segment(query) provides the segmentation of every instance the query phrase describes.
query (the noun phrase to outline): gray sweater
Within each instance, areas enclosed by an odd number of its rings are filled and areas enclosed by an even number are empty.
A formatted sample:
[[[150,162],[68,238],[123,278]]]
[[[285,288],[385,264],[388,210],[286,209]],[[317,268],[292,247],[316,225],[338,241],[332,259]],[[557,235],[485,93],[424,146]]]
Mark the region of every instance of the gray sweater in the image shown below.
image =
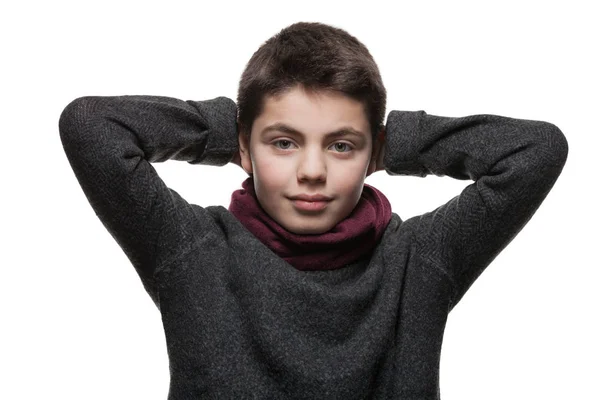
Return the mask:
[[[227,164],[237,150],[236,104],[225,96],[197,102],[154,96],[79,97],[67,106],[59,118],[60,135],[68,160],[94,211],[128,257],[161,314],[166,338],[170,371],[169,399],[439,399],[439,366],[442,341],[447,316],[475,280],[529,220],[553,186],[566,160],[569,145],[560,130],[550,123],[485,114],[455,118],[430,115],[423,111],[390,111],[386,123],[387,141],[384,162],[388,174],[425,176],[431,174],[474,180],[457,196],[433,211],[403,221],[396,213],[370,258],[333,271],[300,271],[283,261],[249,232],[228,210],[221,206],[202,207],[191,204],[164,183],[151,164],[171,159],[215,166]]]

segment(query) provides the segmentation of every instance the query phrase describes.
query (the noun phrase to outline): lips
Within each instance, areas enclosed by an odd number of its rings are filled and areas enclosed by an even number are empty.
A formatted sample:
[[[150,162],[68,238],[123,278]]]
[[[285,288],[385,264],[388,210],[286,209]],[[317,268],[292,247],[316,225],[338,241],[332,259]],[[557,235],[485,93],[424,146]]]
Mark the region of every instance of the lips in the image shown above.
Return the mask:
[[[310,194],[300,194],[302,195],[292,196],[291,199],[294,200],[301,200],[307,202],[325,202],[333,200],[331,199],[333,198],[324,195],[318,194],[308,195]]]
[[[332,198],[319,194],[307,195],[309,194],[301,194],[301,195],[290,197],[296,209],[306,212],[316,212],[321,211],[327,207]]]

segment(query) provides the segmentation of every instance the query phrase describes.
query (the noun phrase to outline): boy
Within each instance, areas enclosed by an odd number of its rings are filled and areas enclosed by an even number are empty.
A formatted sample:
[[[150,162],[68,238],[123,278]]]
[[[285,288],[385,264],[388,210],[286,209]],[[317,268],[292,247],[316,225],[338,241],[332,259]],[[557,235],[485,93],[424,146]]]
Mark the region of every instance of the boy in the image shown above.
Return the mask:
[[[263,44],[251,58],[241,78],[237,103],[224,97],[196,102],[153,96],[83,97],[66,106],[58,122],[64,149],[83,190],[100,219],[130,259],[146,289],[161,312],[167,343],[171,376],[169,399],[219,398],[336,399],[438,399],[440,350],[447,315],[483,270],[526,224],[552,187],[564,165],[568,149],[564,135],[551,123],[489,115],[455,118],[430,115],[424,112],[391,111],[384,126],[386,94],[377,66],[365,46],[343,30],[317,23],[299,23],[289,26]],[[230,208],[194,206],[166,186],[150,164],[171,159],[210,165],[239,164],[250,176],[232,196]],[[366,176],[384,168],[388,174],[425,176],[432,174],[475,180],[461,194],[430,213],[402,221],[381,192],[363,182]]]

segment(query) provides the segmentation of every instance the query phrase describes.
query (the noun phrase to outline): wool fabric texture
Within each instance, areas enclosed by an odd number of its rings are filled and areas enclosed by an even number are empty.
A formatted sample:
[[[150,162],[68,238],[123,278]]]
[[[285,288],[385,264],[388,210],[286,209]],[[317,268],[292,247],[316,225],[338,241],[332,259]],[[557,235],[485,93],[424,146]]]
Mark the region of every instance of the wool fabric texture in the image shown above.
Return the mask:
[[[236,102],[226,97],[197,101],[147,95],[142,96],[82,97],[68,104],[59,118],[60,137],[68,160],[93,210],[128,258],[158,310],[164,330],[170,371],[169,400],[210,399],[367,399],[440,400],[440,358],[447,317],[474,282],[531,218],[561,173],[569,149],[564,134],[552,123],[486,114],[457,117],[434,116],[423,111],[391,111],[386,119],[384,164],[387,175],[442,176],[474,181],[452,198],[428,212],[403,219],[395,212],[376,246],[362,258],[340,269],[300,271],[280,257],[249,231],[231,211],[221,205],[201,206],[188,201],[161,179],[151,164],[172,159],[193,164],[197,171],[230,163],[238,149]],[[404,178],[386,177],[392,187]],[[216,189],[204,184],[207,193]],[[529,270],[524,260],[520,268]],[[420,193],[405,193],[413,198]]]
[[[371,253],[383,234],[391,218],[391,206],[384,194],[372,186],[365,184],[360,199],[351,214],[328,231],[321,234],[309,235],[293,233],[287,230],[271,217],[261,206],[255,193],[253,178],[248,178],[242,184],[242,189],[237,190],[232,194],[229,211],[238,218],[243,225],[276,254],[299,270],[328,270],[340,268],[359,259]]]

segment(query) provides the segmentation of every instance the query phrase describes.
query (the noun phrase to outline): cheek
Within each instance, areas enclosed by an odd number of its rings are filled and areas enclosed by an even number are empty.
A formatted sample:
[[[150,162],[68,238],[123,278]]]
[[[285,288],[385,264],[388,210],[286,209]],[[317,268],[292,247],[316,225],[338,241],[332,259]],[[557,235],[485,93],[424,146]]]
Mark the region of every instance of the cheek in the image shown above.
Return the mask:
[[[265,154],[257,153],[253,159],[254,178],[257,185],[268,191],[272,191],[277,190],[286,186],[294,172],[293,164],[290,160],[286,160]]]
[[[366,174],[368,163],[362,159],[355,162],[346,162],[333,165],[328,172],[328,179],[335,181],[337,186],[341,189],[345,189],[345,191],[352,191],[357,185],[361,185],[364,181]]]

